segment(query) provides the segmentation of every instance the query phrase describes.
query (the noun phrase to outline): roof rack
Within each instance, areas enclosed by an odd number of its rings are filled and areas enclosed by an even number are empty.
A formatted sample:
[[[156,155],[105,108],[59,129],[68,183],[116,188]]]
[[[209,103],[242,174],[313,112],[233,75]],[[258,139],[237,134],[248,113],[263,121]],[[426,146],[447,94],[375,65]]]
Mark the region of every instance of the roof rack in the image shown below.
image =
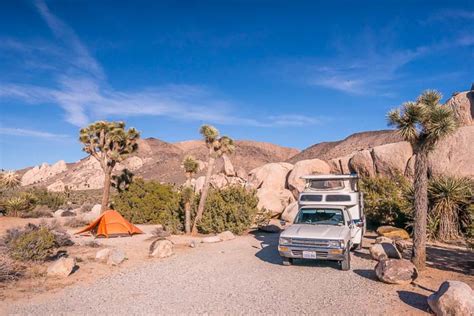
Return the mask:
[[[347,179],[357,179],[359,178],[357,174],[355,173],[351,174],[335,175],[334,174],[322,175],[310,175],[302,176],[301,179],[308,180],[328,180]]]

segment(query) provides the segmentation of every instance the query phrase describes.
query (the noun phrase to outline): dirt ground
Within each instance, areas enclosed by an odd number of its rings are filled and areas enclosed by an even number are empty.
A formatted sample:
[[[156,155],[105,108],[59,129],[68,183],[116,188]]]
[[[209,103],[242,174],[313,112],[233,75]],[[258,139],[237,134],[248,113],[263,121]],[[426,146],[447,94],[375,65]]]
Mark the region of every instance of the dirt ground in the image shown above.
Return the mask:
[[[27,276],[17,281],[0,285],[0,308],[11,304],[19,306],[34,304],[34,302],[53,302],[67,292],[69,288],[90,288],[95,286],[101,279],[128,275],[130,271],[144,271],[160,261],[207,260],[208,252],[218,248],[219,254],[227,251],[228,247],[234,247],[236,256],[245,263],[248,256],[256,257],[267,263],[278,266],[271,269],[280,269],[281,261],[276,250],[278,235],[257,233],[239,237],[233,241],[216,244],[201,244],[195,249],[188,247],[192,237],[180,236],[172,236],[171,240],[175,243],[175,258],[159,260],[148,256],[148,248],[152,241],[151,232],[157,227],[152,225],[138,225],[146,234],[130,237],[103,239],[95,239],[90,236],[73,235],[74,246],[67,248],[68,255],[77,258],[79,269],[65,279],[53,279],[45,276],[47,264],[29,268]],[[350,278],[345,277],[336,269],[330,269],[327,275],[322,274],[326,282],[340,283],[352,278],[367,283],[367,287],[371,287],[383,294],[387,304],[393,305],[391,311],[397,314],[425,314],[428,309],[426,297],[437,290],[440,284],[446,280],[460,280],[474,288],[474,253],[465,249],[441,244],[429,244],[428,249],[428,267],[413,284],[404,286],[387,285],[377,281],[373,268],[376,263],[370,259],[368,249],[375,239],[374,234],[368,234],[364,249],[353,253],[354,263]],[[118,267],[113,267],[94,261],[95,253],[104,247],[116,247],[126,252],[127,260]],[[24,219],[1,217],[0,222],[0,236],[9,228],[24,225],[29,222],[40,223],[40,219]],[[331,267],[331,263],[325,262],[316,263],[312,270],[306,268],[314,264],[300,263],[301,274],[311,276],[321,268]],[[94,239],[98,243],[98,247],[85,246]],[[251,265],[259,263],[248,260],[249,271],[253,271]],[[44,309],[45,313],[53,313],[57,310]],[[71,235],[79,229],[67,229]],[[274,287],[286,286],[275,281]],[[202,310],[214,314],[215,310]],[[26,312],[36,311],[34,308]],[[259,278],[258,274],[253,278]],[[187,309],[181,309],[182,313]]]

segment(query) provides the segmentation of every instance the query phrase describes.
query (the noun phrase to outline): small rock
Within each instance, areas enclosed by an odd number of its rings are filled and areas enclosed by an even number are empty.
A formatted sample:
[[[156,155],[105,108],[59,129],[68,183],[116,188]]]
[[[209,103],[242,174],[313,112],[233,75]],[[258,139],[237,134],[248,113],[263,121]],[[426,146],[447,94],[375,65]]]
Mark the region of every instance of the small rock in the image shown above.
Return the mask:
[[[126,259],[126,255],[125,254],[122,250],[116,249],[112,249],[108,257],[107,264],[115,266],[120,264]]]
[[[225,231],[217,235],[222,241],[226,241],[230,240],[235,239],[235,235],[231,232],[229,231]]]
[[[413,245],[412,241],[408,240],[404,240],[400,239],[395,242],[395,245],[400,253],[401,253],[403,257],[409,257],[411,254],[411,250]]]
[[[384,236],[380,236],[376,238],[375,242],[376,244],[385,243],[393,243],[393,240],[390,238]]]
[[[281,229],[279,226],[272,224],[268,224],[270,225],[263,225],[258,227],[258,229],[265,232],[274,233],[278,233],[282,230]]]
[[[428,304],[433,312],[437,315],[458,315],[463,316],[474,315],[474,292],[469,285],[459,281],[444,281],[441,285],[438,291],[429,296],[427,300]]]
[[[201,242],[204,243],[213,243],[220,242],[222,241],[220,237],[218,236],[208,236],[210,237],[206,237],[202,238]]]
[[[109,248],[104,248],[106,249],[102,249],[97,252],[95,258],[97,261],[105,263],[108,259],[111,252],[111,249]]]
[[[62,214],[66,211],[62,209],[59,209],[53,213],[53,217],[57,218],[62,217]]]
[[[76,262],[75,258],[70,258],[62,257],[50,265],[47,270],[47,274],[48,276],[64,278],[70,275],[73,271],[75,266],[76,266]]]
[[[91,222],[98,218],[101,214],[101,205],[99,204],[97,204],[93,206],[90,212],[87,212],[83,214],[83,220],[88,221],[86,222]]]
[[[378,261],[389,258],[390,259],[401,259],[402,257],[395,246],[391,243],[375,243],[370,249],[370,253],[373,259]]]
[[[189,247],[194,248],[198,245],[197,244],[196,241],[192,240],[189,244]]]
[[[383,259],[378,262],[375,268],[375,272],[379,280],[391,284],[409,284],[417,278],[418,274],[416,267],[408,260],[402,259]]]
[[[377,229],[377,235],[387,237],[393,239],[409,239],[410,237],[407,231],[401,228],[399,228],[391,226],[382,226]]]
[[[150,256],[160,258],[165,258],[170,256],[174,254],[173,249],[173,245],[171,241],[165,239],[161,239],[152,243],[151,247],[150,248],[151,251]]]

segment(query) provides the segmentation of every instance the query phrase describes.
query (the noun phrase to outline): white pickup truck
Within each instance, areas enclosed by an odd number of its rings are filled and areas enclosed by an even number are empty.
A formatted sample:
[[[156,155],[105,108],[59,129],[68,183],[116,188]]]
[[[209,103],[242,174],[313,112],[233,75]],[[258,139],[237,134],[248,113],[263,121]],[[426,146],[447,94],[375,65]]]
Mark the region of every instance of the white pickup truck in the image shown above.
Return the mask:
[[[365,220],[362,193],[359,192],[357,174],[349,175],[318,175],[301,177],[306,181],[305,189],[300,193],[298,204],[299,211],[293,223],[284,230],[280,235],[278,250],[283,260],[283,265],[291,265],[294,259],[314,259],[338,261],[342,270],[350,270],[350,249],[355,248],[361,248],[365,227]]]

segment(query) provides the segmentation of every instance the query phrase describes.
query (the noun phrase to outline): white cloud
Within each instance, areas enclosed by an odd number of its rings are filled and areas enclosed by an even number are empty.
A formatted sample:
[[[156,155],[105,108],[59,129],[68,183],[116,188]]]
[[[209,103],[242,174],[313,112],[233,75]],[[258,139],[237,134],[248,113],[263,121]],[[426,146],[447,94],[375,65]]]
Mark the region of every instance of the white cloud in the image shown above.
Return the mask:
[[[162,116],[180,120],[189,120],[231,125],[242,125],[264,127],[312,124],[319,123],[314,119],[309,119],[299,115],[275,116],[263,119],[242,116],[237,113],[238,105],[217,95],[215,91],[206,87],[191,85],[166,85],[150,87],[132,91],[116,90],[110,86],[99,62],[93,57],[74,31],[74,30],[52,13],[43,0],[36,0],[35,5],[40,15],[61,45],[57,46],[42,42],[33,44],[23,43],[9,39],[0,44],[0,49],[14,51],[16,59],[20,57],[29,65],[35,65],[33,69],[47,71],[52,80],[51,84],[47,86],[17,83],[7,83],[0,85],[0,98],[16,98],[32,104],[57,104],[65,111],[65,121],[77,126],[83,126],[94,120],[108,118],[124,118],[134,116]]]
[[[69,138],[70,136],[63,134],[56,134],[42,131],[27,129],[18,128],[0,127],[0,135],[17,136],[34,137],[38,138],[55,139],[62,139]]]

